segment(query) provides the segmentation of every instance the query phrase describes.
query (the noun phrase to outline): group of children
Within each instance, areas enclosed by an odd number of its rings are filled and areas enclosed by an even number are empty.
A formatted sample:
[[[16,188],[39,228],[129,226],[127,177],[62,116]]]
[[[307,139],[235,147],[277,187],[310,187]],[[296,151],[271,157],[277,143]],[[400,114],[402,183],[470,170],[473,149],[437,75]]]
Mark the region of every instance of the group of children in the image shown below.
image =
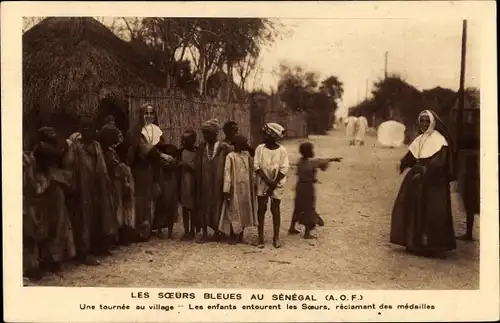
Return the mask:
[[[153,141],[159,162],[148,164],[149,169],[154,169],[149,182],[127,161],[131,154],[120,154],[119,146],[123,143],[123,136],[110,117],[94,137],[88,122],[62,146],[57,143],[55,129],[47,127],[40,128],[38,141],[31,153],[23,155],[24,190],[23,209],[25,276],[39,280],[44,271],[60,272],[62,261],[76,256],[83,264],[92,265],[100,264],[89,255],[108,256],[114,247],[144,240],[138,239],[145,230],[148,237],[155,230],[159,238],[172,238],[174,224],[178,217],[178,210],[181,205],[184,230],[182,241],[196,240],[199,244],[208,241],[210,227],[217,241],[228,240],[230,244],[244,243],[244,228],[258,226],[257,247],[264,248],[264,225],[266,211],[271,210],[273,225],[273,247],[280,248],[281,201],[290,165],[287,149],[278,142],[284,137],[285,129],[277,123],[266,123],[262,129],[264,141],[253,150],[243,135],[239,134],[237,123],[229,121],[223,128],[226,138],[218,140],[220,126],[217,119],[209,120],[201,125],[203,139],[198,146],[195,130],[187,130],[182,136],[180,149],[161,140]],[[341,158],[315,159],[313,145],[307,142],[300,145],[301,160],[297,163],[297,178],[295,206],[288,234],[299,234],[295,224],[305,225],[304,239],[315,239],[311,232],[316,226],[325,224],[316,211],[314,186],[317,169],[326,170],[328,164]],[[154,199],[145,199],[143,181],[150,190]],[[142,131],[142,141],[154,136],[154,127],[150,133]],[[140,214],[153,214],[150,218],[140,220]],[[144,154],[150,161],[153,149]]]

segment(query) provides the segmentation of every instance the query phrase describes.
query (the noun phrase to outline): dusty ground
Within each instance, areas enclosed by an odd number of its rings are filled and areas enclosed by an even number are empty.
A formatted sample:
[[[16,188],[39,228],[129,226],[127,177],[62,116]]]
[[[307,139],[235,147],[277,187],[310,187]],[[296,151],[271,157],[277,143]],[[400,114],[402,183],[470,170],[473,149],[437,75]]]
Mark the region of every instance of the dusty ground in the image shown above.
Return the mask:
[[[211,243],[203,245],[181,242],[177,239],[170,241],[153,240],[149,242],[120,249],[115,256],[105,259],[99,268],[69,265],[62,276],[48,276],[41,281],[41,285],[73,286],[128,287],[267,288],[302,289],[475,289],[479,287],[479,242],[458,242],[458,248],[445,259],[429,259],[413,256],[388,243],[391,211],[402,178],[397,171],[398,162],[407,148],[387,149],[377,147],[374,137],[369,137],[365,147],[347,147],[342,131],[335,131],[329,136],[309,138],[316,144],[318,157],[341,156],[345,159],[320,175],[321,182],[318,186],[318,209],[327,224],[315,232],[319,239],[313,242],[307,241],[298,236],[286,236],[292,210],[295,176],[291,174],[287,186],[287,195],[283,202],[281,231],[284,247],[278,250],[272,248],[269,241],[272,235],[270,214],[266,219],[267,247],[263,250],[247,245],[230,246],[226,244]],[[452,198],[457,233],[463,233],[465,217],[458,206],[456,199]],[[298,160],[297,141],[286,143],[292,161]],[[245,236],[248,241],[256,240],[256,230],[252,228]],[[181,225],[176,226],[176,239],[182,234]]]

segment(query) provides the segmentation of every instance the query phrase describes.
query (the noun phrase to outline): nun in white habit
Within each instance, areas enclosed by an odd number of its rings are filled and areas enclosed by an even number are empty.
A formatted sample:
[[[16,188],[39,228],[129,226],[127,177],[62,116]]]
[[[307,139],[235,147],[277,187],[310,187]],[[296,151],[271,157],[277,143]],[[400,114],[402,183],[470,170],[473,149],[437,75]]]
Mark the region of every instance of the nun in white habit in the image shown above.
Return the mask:
[[[452,163],[453,147],[449,133],[445,125],[433,111],[426,110],[419,114],[418,123],[421,133],[411,144],[407,153],[401,160],[399,170],[401,174],[408,168],[410,169],[404,178],[393,208],[391,226],[390,243],[406,247],[407,251],[413,253],[425,256],[443,256],[445,252],[455,249],[456,245],[452,219],[450,189],[450,183],[454,178],[454,168]]]
[[[146,103],[136,110],[136,115],[134,121],[131,125],[132,130],[127,141],[128,147],[127,164],[130,166],[135,184],[135,202],[136,230],[134,240],[143,241],[149,240],[152,232],[152,225],[154,217],[154,200],[159,191],[159,187],[156,174],[161,165],[167,165],[175,163],[175,159],[171,156],[163,153],[158,149],[157,144],[166,142],[158,123],[157,109],[151,103]],[[161,237],[161,230],[156,233]]]
[[[349,116],[345,121],[346,125],[346,137],[347,137],[349,141],[349,145],[355,145],[355,141],[358,128],[359,121],[357,117],[353,116]]]
[[[364,145],[365,136],[368,128],[368,123],[367,119],[363,116],[360,116],[358,119],[358,125],[355,139],[358,144],[360,145]]]

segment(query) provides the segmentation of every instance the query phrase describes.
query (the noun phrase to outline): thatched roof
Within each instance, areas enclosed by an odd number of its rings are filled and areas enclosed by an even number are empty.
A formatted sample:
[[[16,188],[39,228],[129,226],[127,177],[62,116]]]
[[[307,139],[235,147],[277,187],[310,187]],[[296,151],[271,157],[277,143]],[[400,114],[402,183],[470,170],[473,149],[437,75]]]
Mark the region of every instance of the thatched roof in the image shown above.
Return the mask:
[[[23,85],[24,109],[30,109],[40,105],[52,111],[73,110],[94,109],[101,98],[109,96],[123,97],[129,87],[144,85],[161,85],[165,78],[163,74],[150,66],[150,62],[143,56],[135,51],[131,45],[116,36],[113,32],[93,18],[87,17],[54,17],[45,19],[27,31],[23,36]]]

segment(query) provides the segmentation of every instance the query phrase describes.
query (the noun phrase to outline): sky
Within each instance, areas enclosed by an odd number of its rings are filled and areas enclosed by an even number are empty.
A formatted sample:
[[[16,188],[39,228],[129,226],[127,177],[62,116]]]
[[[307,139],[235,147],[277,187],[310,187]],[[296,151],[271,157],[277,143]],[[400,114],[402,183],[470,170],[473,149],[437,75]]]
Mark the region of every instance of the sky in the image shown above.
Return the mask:
[[[433,88],[437,86],[458,90],[460,75],[462,20],[372,19],[327,19],[312,18],[308,19],[279,19],[286,31],[285,35],[270,46],[266,47],[261,54],[258,76],[248,79],[247,90],[258,89],[268,90],[277,87],[278,78],[275,72],[281,62],[302,66],[305,70],[317,71],[322,79],[332,75],[337,76],[344,84],[344,95],[337,114],[346,114],[346,108],[355,105],[366,97],[370,97],[373,83],[383,77],[386,51],[388,59],[388,73],[396,73],[420,90]],[[479,38],[480,26],[469,20],[467,36],[467,52],[465,86],[480,87],[480,47]],[[113,19],[106,16],[104,23],[109,25]]]
[[[322,78],[332,75],[337,76],[344,84],[344,98],[341,106],[349,107],[366,98],[367,86],[370,94],[372,84],[384,76],[385,52],[388,51],[388,73],[397,73],[409,83],[421,90],[438,86],[458,90],[460,77],[462,20],[444,21],[384,19],[282,19],[281,22],[291,34],[277,42],[262,53],[261,74],[254,83],[255,88],[269,89],[276,86],[278,79],[273,71],[283,60],[293,65],[298,64],[309,70],[319,72]],[[480,57],[480,46],[478,38],[479,26],[469,21],[467,33],[467,52],[465,86],[479,87]]]

